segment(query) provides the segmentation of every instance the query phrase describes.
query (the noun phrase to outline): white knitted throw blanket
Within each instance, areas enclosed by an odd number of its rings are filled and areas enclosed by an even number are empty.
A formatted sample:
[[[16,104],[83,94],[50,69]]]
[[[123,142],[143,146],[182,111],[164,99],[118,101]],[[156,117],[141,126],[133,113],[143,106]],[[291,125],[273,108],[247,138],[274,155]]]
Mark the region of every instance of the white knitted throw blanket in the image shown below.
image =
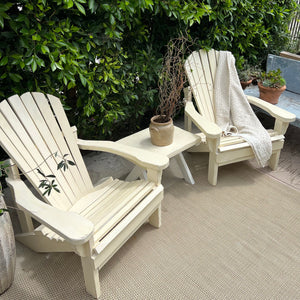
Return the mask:
[[[266,165],[272,153],[272,145],[270,137],[268,133],[256,116],[251,107],[241,87],[238,75],[235,66],[235,58],[229,51],[220,51],[219,59],[214,82],[214,91],[215,113],[216,123],[222,130],[224,136],[229,135],[235,135],[240,136],[249,143],[252,148],[258,163],[262,167]]]

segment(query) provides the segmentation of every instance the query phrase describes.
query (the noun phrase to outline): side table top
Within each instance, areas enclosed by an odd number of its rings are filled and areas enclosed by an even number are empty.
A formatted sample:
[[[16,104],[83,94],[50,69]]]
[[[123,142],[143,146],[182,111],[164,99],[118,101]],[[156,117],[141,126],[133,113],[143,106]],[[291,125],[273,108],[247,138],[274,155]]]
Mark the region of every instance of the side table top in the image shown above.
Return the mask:
[[[117,141],[116,143],[124,144],[130,146],[136,147],[145,150],[157,152],[165,155],[169,158],[173,157],[176,155],[201,142],[201,137],[189,132],[182,129],[174,125],[174,136],[173,143],[167,146],[156,146],[151,143],[149,128],[147,128]]]

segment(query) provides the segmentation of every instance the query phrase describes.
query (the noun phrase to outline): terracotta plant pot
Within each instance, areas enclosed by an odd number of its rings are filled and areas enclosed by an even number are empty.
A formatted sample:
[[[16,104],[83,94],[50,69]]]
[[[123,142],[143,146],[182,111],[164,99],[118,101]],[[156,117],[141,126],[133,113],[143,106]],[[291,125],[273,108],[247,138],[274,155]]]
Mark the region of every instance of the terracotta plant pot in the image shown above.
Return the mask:
[[[280,88],[276,88],[264,87],[259,81],[258,85],[260,93],[260,94],[259,98],[264,100],[268,102],[273,104],[277,104],[280,96],[285,90],[286,89],[286,85],[285,85]]]
[[[174,131],[174,127],[172,118],[167,122],[161,123],[156,121],[156,120],[161,117],[157,115],[157,116],[152,117],[151,120],[149,128],[151,139],[152,144],[158,146],[165,146],[170,145],[173,141]]]
[[[4,212],[0,217],[0,294],[4,293],[11,285],[13,281],[14,277],[15,270],[16,256],[15,241],[14,236],[13,229],[10,217],[8,212]],[[6,208],[4,201],[2,196],[0,196],[0,208]]]
[[[249,80],[245,82],[246,81],[240,81],[241,85],[243,90],[247,88],[245,87],[247,87],[252,83],[252,79]]]

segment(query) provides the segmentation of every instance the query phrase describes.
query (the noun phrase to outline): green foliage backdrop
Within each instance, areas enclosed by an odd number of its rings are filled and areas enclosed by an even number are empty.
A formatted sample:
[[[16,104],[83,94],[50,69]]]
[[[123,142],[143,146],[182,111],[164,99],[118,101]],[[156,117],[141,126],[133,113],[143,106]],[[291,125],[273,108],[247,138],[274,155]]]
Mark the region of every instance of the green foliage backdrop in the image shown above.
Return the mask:
[[[77,125],[80,137],[91,138],[113,138],[137,129],[145,114],[155,110],[157,103],[157,83],[166,43],[181,31],[188,31],[192,38],[196,39],[199,47],[231,50],[237,59],[237,64],[242,65],[244,58],[255,63],[269,52],[279,51],[287,41],[287,30],[288,22],[297,3],[293,0],[282,1],[260,0],[180,0],[100,0],[19,0],[18,2],[6,1],[0,5],[0,98],[29,91],[41,91],[59,96],[63,101],[68,112],[71,123]]]

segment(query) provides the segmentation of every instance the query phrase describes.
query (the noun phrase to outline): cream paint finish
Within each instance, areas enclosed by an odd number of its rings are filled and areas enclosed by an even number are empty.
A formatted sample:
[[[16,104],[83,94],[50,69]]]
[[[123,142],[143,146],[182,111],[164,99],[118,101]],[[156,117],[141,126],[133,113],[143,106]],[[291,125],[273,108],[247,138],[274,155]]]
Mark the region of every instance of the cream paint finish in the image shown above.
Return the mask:
[[[163,198],[163,188],[161,184],[161,178],[162,170],[168,166],[169,160],[167,156],[128,146],[120,147],[119,144],[107,141],[86,141],[77,139],[76,128],[70,126],[61,103],[59,99],[51,95],[45,95],[41,93],[26,93],[21,96],[15,95],[0,103],[0,142],[1,146],[11,158],[11,167],[7,181],[18,208],[18,212],[22,233],[17,235],[16,239],[30,248],[38,252],[74,252],[80,256],[82,265],[86,289],[89,294],[96,298],[100,297],[100,292],[99,270],[126,241],[147,221],[152,225],[158,228],[161,223],[161,202]],[[105,179],[97,186],[93,186],[79,149],[109,152],[119,155],[147,170],[147,180],[138,180],[130,182],[109,178]],[[44,196],[39,188],[40,180],[44,178],[34,169],[38,167],[45,175],[54,174],[60,193],[54,191],[48,196]],[[57,170],[57,165],[64,154],[68,154],[67,159],[75,161],[75,166],[71,166],[65,171]],[[18,174],[19,168],[40,195],[34,195]],[[41,225],[34,228],[32,219],[37,220]],[[59,156],[52,155],[57,152]]]
[[[193,123],[200,131],[199,136],[201,136],[203,141],[200,145],[190,149],[190,151],[197,152],[209,152],[208,182],[213,185],[217,185],[218,169],[221,166],[253,158],[254,154],[249,144],[241,138],[221,137],[222,130],[215,124],[214,110],[213,87],[215,74],[218,62],[219,52],[213,49],[208,52],[204,50],[194,51],[188,58],[185,63],[185,68],[188,78],[190,86],[185,89],[185,99],[186,103],[185,110],[185,130],[192,132]],[[275,118],[275,125],[273,129],[269,131],[272,142],[272,154],[268,165],[274,170],[277,168],[280,152],[284,144],[284,135],[290,123],[295,120],[295,115],[257,98],[252,96],[247,96],[249,103],[254,105],[268,112],[271,116]],[[192,100],[192,94],[197,108],[197,111]]]

